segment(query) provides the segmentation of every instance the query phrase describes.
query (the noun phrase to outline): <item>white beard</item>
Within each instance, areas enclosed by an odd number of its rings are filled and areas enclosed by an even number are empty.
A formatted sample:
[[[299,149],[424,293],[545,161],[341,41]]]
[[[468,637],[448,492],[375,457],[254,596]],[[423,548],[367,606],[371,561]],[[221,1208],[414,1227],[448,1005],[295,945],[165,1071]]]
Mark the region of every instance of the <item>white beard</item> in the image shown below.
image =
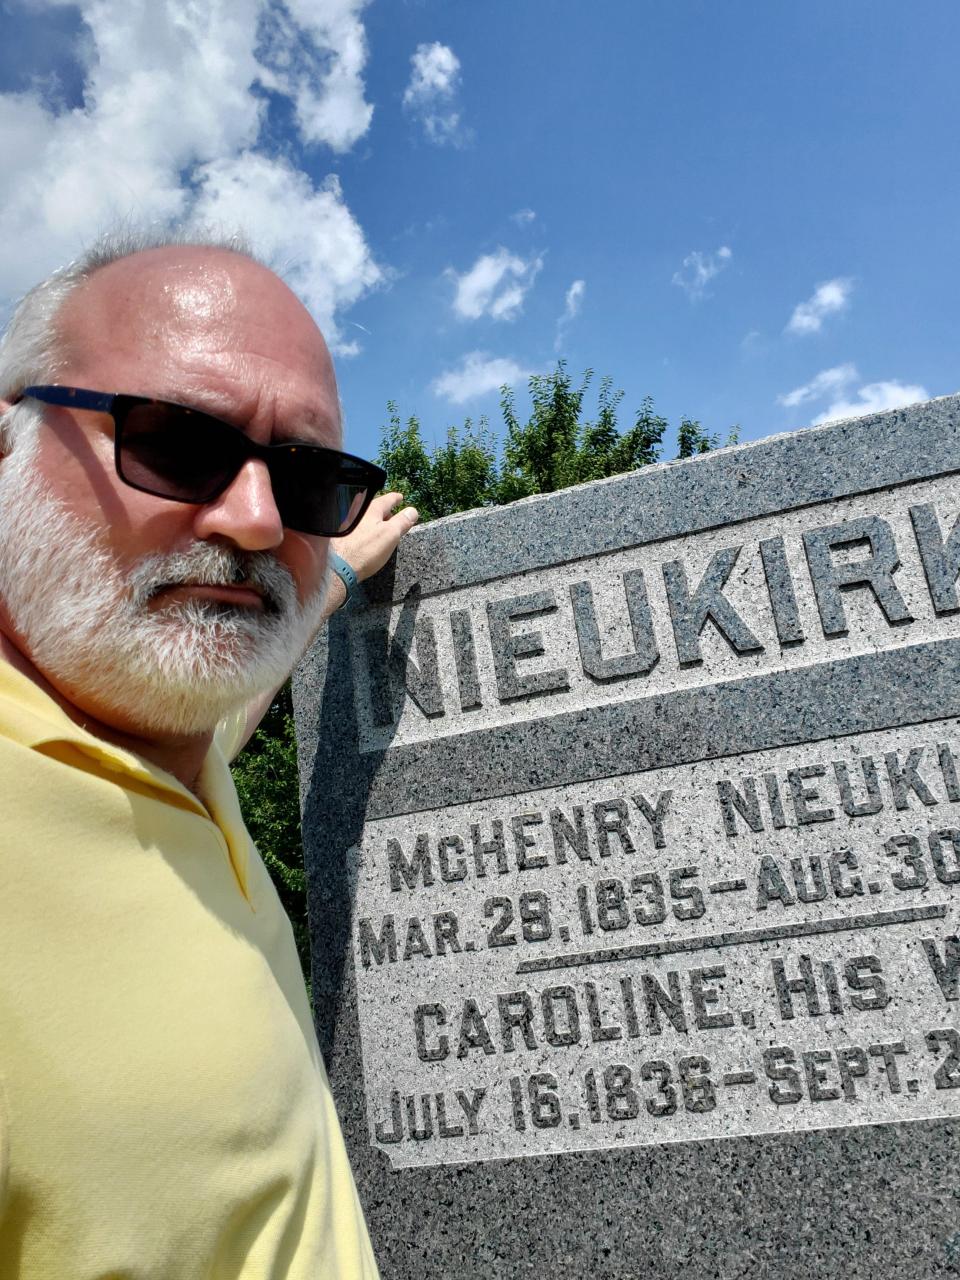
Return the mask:
[[[144,558],[125,576],[96,526],[80,520],[65,507],[35,470],[32,441],[21,440],[0,466],[0,595],[36,666],[59,683],[83,692],[85,702],[121,715],[143,731],[185,736],[213,729],[223,716],[283,683],[321,622],[323,586],[301,606],[292,574],[271,555],[231,549],[208,542],[196,542],[184,552]],[[149,609],[148,603],[159,587],[184,582],[231,585],[243,580],[264,593],[265,611],[195,600]]]

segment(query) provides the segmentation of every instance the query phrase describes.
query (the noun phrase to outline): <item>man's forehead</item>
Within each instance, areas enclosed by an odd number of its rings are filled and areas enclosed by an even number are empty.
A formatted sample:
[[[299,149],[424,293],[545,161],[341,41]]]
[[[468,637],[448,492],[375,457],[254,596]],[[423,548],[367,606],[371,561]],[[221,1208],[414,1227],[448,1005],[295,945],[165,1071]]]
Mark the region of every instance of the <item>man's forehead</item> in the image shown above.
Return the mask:
[[[69,296],[59,316],[65,337],[83,340],[103,331],[104,324],[114,330],[161,331],[169,325],[184,333],[227,326],[251,329],[265,327],[281,314],[294,342],[317,355],[326,354],[325,343],[308,311],[277,275],[256,261],[231,250],[198,246],[173,246],[134,253],[98,269]]]
[[[185,329],[214,322],[229,323],[242,306],[242,300],[232,271],[220,260],[187,262],[175,270],[162,271],[156,281],[148,280],[148,288],[152,284],[160,302],[172,319]]]
[[[339,427],[339,409],[332,363],[322,336],[306,309],[279,278],[262,265],[232,251],[188,246],[144,251],[101,268],[69,297],[58,318],[66,364],[88,377],[111,381],[97,389],[159,395],[163,398],[203,401],[198,406],[233,417],[251,416],[261,397],[272,394],[291,400],[299,416]]]

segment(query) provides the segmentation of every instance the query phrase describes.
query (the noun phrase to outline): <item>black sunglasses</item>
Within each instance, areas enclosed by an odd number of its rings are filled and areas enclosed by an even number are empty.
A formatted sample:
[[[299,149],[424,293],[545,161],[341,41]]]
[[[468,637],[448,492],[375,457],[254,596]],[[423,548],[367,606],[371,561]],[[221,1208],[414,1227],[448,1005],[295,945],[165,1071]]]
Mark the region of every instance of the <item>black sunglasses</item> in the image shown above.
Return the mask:
[[[211,415],[174,403],[138,396],[103,393],[68,387],[47,385],[26,387],[18,399],[29,397],[49,404],[108,413],[115,422],[115,463],[118,476],[131,487],[166,499],[198,505],[213,501],[229,487],[244,464],[251,458],[263,459],[267,466],[277,508],[285,527],[313,535],[341,537],[354,529],[387,476],[377,465],[332,449],[302,443],[256,444],[241,430]]]

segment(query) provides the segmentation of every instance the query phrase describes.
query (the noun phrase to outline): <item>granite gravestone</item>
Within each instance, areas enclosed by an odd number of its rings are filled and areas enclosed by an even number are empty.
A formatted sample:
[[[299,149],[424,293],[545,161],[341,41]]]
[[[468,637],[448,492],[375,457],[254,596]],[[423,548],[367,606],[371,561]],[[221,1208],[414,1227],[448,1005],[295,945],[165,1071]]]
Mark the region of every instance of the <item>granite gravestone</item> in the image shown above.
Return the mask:
[[[368,585],[366,604],[335,618],[296,679],[318,1028],[383,1276],[912,1277],[960,1274],[960,679],[960,397],[781,437],[425,526],[404,541],[393,564]]]

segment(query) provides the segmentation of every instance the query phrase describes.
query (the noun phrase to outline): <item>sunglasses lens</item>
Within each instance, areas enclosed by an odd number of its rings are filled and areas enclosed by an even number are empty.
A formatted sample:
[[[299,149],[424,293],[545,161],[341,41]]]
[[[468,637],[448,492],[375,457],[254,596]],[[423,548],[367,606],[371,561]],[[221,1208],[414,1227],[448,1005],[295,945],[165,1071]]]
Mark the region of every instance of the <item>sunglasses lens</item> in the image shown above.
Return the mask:
[[[250,445],[241,431],[203,413],[158,401],[132,402],[123,414],[118,463],[120,476],[127,484],[161,497],[194,504],[208,502],[227,488],[250,454]],[[282,522],[289,528],[316,535],[335,536],[348,532],[355,526],[377,486],[382,482],[382,473],[373,466],[326,448],[290,445],[268,450],[268,465],[274,497]]]
[[[204,415],[161,403],[146,403],[133,406],[126,415],[121,438],[120,459],[121,477],[128,483],[159,496],[187,502],[204,501],[223,488],[237,469],[238,461],[232,432]]]
[[[371,492],[371,481],[349,460],[329,451],[292,448],[279,455],[271,469],[274,496],[284,522],[289,527],[304,532],[329,536],[344,534],[354,526],[365,508],[368,496]]]

